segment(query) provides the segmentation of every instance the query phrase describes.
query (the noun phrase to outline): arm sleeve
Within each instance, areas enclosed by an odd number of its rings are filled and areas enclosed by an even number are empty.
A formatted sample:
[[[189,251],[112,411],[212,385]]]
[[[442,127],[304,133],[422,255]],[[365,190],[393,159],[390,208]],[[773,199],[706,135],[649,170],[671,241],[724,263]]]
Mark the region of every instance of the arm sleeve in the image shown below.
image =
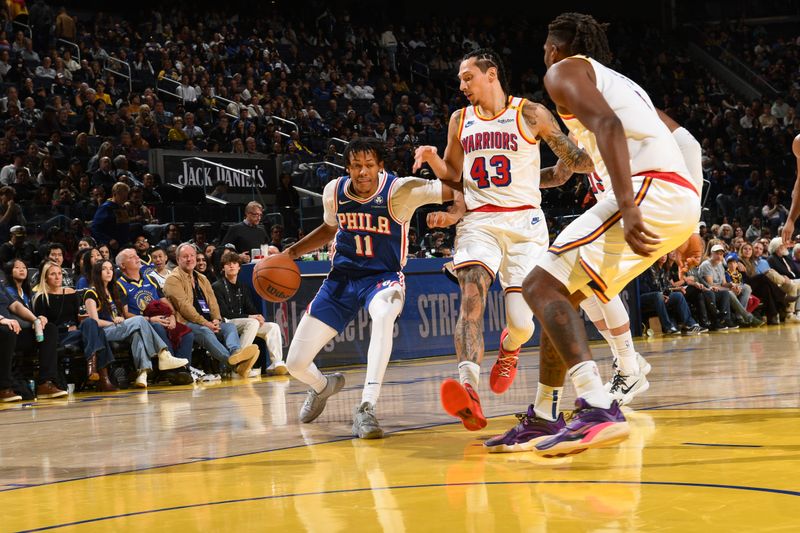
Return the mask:
[[[336,179],[329,182],[325,187],[323,191],[323,196],[322,200],[324,209],[323,220],[327,225],[334,226],[338,226],[338,223],[336,215],[337,209],[337,204],[335,196],[336,187],[340,180]]]
[[[431,180],[413,177],[406,178],[399,178],[395,186],[392,194],[391,205],[393,216],[398,220],[402,222],[408,221],[418,207],[428,204],[442,204],[442,183],[439,179]]]

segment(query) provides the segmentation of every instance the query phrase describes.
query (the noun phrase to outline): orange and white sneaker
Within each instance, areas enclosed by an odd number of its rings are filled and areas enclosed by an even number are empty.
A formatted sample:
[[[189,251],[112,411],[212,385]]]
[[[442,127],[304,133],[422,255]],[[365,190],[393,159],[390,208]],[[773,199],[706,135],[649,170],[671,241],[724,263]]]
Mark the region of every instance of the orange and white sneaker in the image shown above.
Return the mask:
[[[442,383],[440,391],[442,405],[446,412],[452,416],[461,419],[465,428],[470,431],[476,431],[486,427],[487,421],[482,412],[479,397],[469,383],[463,385],[456,380],[452,379],[447,379]]]
[[[518,359],[521,347],[511,352],[507,351],[503,348],[503,342],[508,335],[508,330],[506,327],[502,332],[500,338],[500,345],[498,357],[491,370],[490,379],[490,389],[497,394],[501,394],[507,391],[513,382],[517,372]]]

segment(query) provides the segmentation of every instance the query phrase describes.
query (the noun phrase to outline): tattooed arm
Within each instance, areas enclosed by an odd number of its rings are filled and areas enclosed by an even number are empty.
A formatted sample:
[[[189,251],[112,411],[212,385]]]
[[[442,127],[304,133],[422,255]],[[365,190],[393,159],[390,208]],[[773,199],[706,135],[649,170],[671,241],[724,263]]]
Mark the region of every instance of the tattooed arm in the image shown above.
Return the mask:
[[[570,179],[574,172],[571,170],[559,159],[555,166],[543,168],[540,174],[540,189],[560,187]]]
[[[577,147],[561,130],[555,118],[547,108],[539,104],[526,101],[522,109],[522,114],[527,127],[533,135],[544,140],[556,155],[570,171],[578,173],[589,173],[594,171],[594,165],[588,154],[583,150]]]

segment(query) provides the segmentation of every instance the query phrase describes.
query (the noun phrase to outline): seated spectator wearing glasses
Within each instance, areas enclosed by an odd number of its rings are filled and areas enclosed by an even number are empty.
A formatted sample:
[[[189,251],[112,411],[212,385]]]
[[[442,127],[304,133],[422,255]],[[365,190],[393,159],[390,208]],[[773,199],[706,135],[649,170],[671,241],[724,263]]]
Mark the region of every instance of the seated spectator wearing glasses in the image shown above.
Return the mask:
[[[158,248],[159,247],[166,250],[171,246],[176,246],[181,244],[181,236],[180,229],[178,225],[170,222],[167,226],[164,240],[163,238],[158,244]]]
[[[232,366],[241,377],[246,378],[258,358],[259,351],[256,345],[242,346],[235,325],[223,321],[215,295],[207,278],[195,270],[197,253],[195,246],[184,242],[176,250],[177,267],[170,274],[165,281],[164,292],[175,310],[178,321],[190,327],[195,334],[195,342],[206,350],[219,362]]]
[[[9,241],[4,243],[0,247],[0,262],[5,263],[13,259],[20,259],[30,267],[37,265],[38,254],[35,246],[31,242],[27,240],[27,232],[24,226],[17,225],[11,228]]]
[[[56,349],[58,345],[58,329],[55,324],[49,322],[46,316],[36,316],[22,300],[13,296],[10,292],[3,290],[0,294],[0,402],[9,402],[23,399],[11,389],[11,379],[12,359],[16,350],[22,350],[27,354],[38,350],[39,372],[36,389],[37,397],[43,399],[65,397],[68,393],[55,385],[57,379],[58,365]],[[36,339],[34,325],[35,321],[41,325],[43,332],[43,339],[40,343]],[[17,261],[18,268],[27,271],[22,262]]]
[[[770,241],[768,248],[770,256],[767,261],[771,268],[780,276],[781,288],[791,296],[792,289],[796,295],[800,284],[800,272],[791,260],[789,256],[789,252],[781,237],[776,237]],[[795,301],[787,305],[787,322],[796,322],[800,321],[800,313],[796,313],[796,308]]]
[[[283,341],[279,324],[266,321],[254,304],[251,298],[249,288],[243,286],[238,280],[240,269],[240,256],[233,251],[226,251],[221,258],[222,275],[212,286],[217,299],[222,317],[236,326],[240,339],[241,344],[246,345],[252,344],[256,336],[262,338],[266,343],[271,363],[266,370],[267,375],[286,375],[288,371],[283,359]]]
[[[229,243],[233,244],[238,252],[244,257],[246,262],[250,261],[250,251],[255,248],[260,248],[261,245],[267,243],[267,234],[261,223],[261,219],[263,215],[263,206],[257,202],[251,202],[246,205],[245,212],[245,219],[240,223],[234,224],[229,228],[221,242],[222,245]]]
[[[120,273],[117,283],[121,292],[123,302],[127,304],[127,312],[126,317],[131,316],[144,315],[149,303],[163,299],[159,287],[150,274],[145,273],[146,267],[142,265],[141,261],[135,250],[127,247],[116,256],[116,263]],[[177,358],[186,359],[191,365],[194,333],[190,331],[181,336],[177,345],[171,342],[171,337],[169,332],[177,327],[177,321],[174,315],[170,316],[154,316],[146,317],[151,326],[167,346],[171,346]],[[163,300],[171,307],[168,301]]]
[[[189,365],[187,360],[174,357],[163,340],[157,335],[146,318],[129,314],[127,304],[122,300],[112,261],[103,260],[92,266],[92,286],[85,292],[84,299],[87,315],[101,325],[108,341],[130,341],[135,366],[138,372],[134,385],[140,388],[147,388],[147,375],[152,369],[151,357],[158,357],[160,370],[170,370]]]
[[[78,344],[82,346],[87,363],[87,379],[91,382],[96,382],[96,390],[100,392],[112,392],[118,390],[109,379],[108,367],[114,360],[113,354],[103,331],[95,320],[91,318],[79,319],[81,301],[74,289],[62,286],[62,268],[56,264],[48,261],[43,264],[39,283],[36,288],[33,304],[34,314],[47,317],[49,323],[54,324],[58,329],[58,341],[60,345]]]

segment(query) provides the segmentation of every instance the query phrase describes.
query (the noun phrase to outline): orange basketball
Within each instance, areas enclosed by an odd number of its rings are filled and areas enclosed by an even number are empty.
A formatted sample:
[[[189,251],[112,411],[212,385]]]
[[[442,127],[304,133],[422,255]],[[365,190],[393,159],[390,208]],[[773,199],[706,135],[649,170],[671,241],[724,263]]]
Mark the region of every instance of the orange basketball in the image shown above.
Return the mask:
[[[282,302],[292,297],[297,291],[301,282],[300,272],[294,261],[287,254],[274,254],[262,259],[255,265],[252,276],[252,282],[257,293],[264,299],[271,302]]]

